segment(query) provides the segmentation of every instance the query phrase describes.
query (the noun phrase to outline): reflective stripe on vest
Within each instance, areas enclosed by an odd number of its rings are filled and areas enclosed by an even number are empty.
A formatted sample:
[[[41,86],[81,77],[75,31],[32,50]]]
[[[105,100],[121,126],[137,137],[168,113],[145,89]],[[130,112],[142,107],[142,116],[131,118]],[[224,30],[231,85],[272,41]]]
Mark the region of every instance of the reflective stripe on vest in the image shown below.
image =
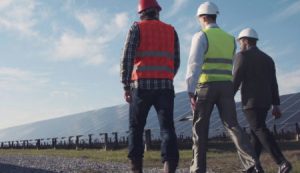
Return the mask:
[[[208,42],[208,49],[204,57],[204,62],[202,66],[202,72],[199,79],[198,83],[204,83],[216,81],[228,81],[232,80],[232,59],[234,54],[235,46],[234,41],[234,37],[228,34],[219,28],[210,28],[203,31],[206,35]]]
[[[136,54],[134,60],[134,66],[131,78],[132,80],[145,79],[168,79],[173,80],[174,76],[174,45],[175,40],[174,35],[174,31],[173,27],[157,20],[146,20],[138,23],[140,34],[140,43],[136,51]]]
[[[141,52],[137,52],[136,54],[136,57],[165,57],[170,59],[174,59],[174,58],[173,54],[169,53],[170,52],[156,51],[145,51]]]
[[[149,71],[164,71],[172,73],[174,73],[174,70],[168,67],[164,66],[141,66],[140,68],[139,66],[139,70],[140,72]],[[136,70],[136,68],[135,66],[133,70]]]

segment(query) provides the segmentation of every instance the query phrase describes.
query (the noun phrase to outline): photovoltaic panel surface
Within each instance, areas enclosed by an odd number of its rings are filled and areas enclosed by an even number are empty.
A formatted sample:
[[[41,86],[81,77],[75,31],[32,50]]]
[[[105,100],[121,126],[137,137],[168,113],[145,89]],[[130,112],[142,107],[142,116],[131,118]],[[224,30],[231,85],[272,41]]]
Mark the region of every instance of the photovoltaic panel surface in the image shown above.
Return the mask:
[[[3,129],[0,130],[0,141],[23,140],[45,138],[64,137],[80,135],[87,137],[88,134],[92,134],[99,137],[99,133],[108,133],[111,137],[113,132],[118,132],[120,138],[127,136],[128,126],[128,118],[129,108],[128,103],[116,106],[65,116],[58,118],[36,122],[19,126]],[[281,96],[281,108],[283,112],[283,117],[275,121],[269,112],[267,119],[267,126],[272,130],[275,124],[278,131],[285,130],[295,131],[295,124],[300,122],[300,93],[295,93]],[[188,120],[191,118],[192,114],[187,93],[185,92],[176,93],[174,109],[174,121],[177,134],[186,137],[192,137],[192,121]],[[224,134],[224,129],[217,110],[215,106],[211,116],[210,123],[209,138]],[[155,110],[152,108],[149,113],[145,129],[151,129],[152,133],[152,138],[156,139],[160,137],[159,129],[159,125]],[[241,127],[248,129],[248,124],[243,114],[240,103],[237,103],[237,116]]]

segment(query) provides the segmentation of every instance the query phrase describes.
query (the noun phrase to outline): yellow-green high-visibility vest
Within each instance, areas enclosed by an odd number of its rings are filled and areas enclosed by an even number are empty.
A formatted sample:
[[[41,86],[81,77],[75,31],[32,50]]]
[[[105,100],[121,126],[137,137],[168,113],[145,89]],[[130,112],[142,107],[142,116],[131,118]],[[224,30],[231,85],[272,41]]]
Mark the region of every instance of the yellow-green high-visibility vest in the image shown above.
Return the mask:
[[[202,72],[199,79],[198,83],[204,83],[218,81],[231,81],[232,79],[232,61],[235,49],[235,42],[234,37],[225,32],[219,28],[209,28],[203,31],[206,35],[208,42],[208,49],[204,56],[204,61],[202,67]]]

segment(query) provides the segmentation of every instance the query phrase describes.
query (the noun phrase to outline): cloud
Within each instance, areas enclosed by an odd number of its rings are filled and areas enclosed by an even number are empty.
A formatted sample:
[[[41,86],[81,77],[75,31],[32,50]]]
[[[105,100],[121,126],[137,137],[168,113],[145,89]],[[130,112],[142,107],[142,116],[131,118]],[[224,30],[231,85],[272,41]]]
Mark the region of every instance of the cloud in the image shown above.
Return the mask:
[[[0,122],[0,127],[2,128],[44,119],[82,111],[87,110],[86,108],[90,103],[82,104],[82,99],[86,96],[82,93],[84,89],[83,89],[66,82],[52,82],[49,74],[39,72],[35,72],[13,67],[0,67],[0,96],[1,100],[0,109],[0,117],[4,120]]]
[[[75,85],[68,82],[61,82],[57,84],[55,84],[55,87],[51,87],[49,94],[50,97],[48,98],[51,100],[59,100],[63,102],[65,101],[76,100],[78,99],[80,94],[84,91],[82,88],[82,87],[75,86]]]
[[[22,69],[7,67],[0,67],[0,90],[3,91],[27,91],[32,90],[35,88],[33,87],[44,85],[48,83],[48,79],[47,79],[45,74],[38,74],[28,71],[22,70]]]
[[[94,11],[88,10],[90,11],[85,11],[75,12],[75,17],[85,29],[87,31],[87,35],[92,35],[96,36],[96,35],[101,38],[109,38],[103,42],[110,41],[115,38],[115,36],[119,34],[121,31],[125,31],[125,29],[128,25],[129,21],[129,17],[127,13],[125,12],[117,13],[112,16],[114,17],[108,17],[113,15],[112,14],[108,14],[105,12],[100,12]]]
[[[83,60],[88,64],[92,64],[97,65],[103,63],[104,61],[102,50],[102,45],[100,45],[96,39],[91,37],[87,36],[80,37],[68,32],[65,32],[56,43],[55,46],[54,55],[52,58],[57,61],[67,61],[76,59]]]
[[[127,26],[129,19],[128,14],[124,12],[123,13],[119,13],[115,15],[114,23],[115,23],[118,29],[122,29],[123,27]]]
[[[117,13],[111,21],[105,22],[103,23],[106,23],[103,27],[102,33],[101,33],[99,38],[98,41],[103,44],[107,43],[115,39],[120,33],[125,32],[128,27],[129,23],[129,18],[128,14],[123,12],[124,13]]]
[[[250,27],[245,24],[241,24],[239,25],[238,25],[234,27],[229,30],[229,33],[234,34],[235,37],[237,37],[241,30],[247,27]]]
[[[172,8],[171,6],[170,12],[165,16],[167,17],[171,17],[175,15],[179,12],[179,10],[183,8],[183,6],[189,1],[187,0],[175,0],[175,3],[174,1]]]
[[[54,49],[54,53],[51,58],[57,61],[68,61],[77,59],[78,60],[84,60],[85,64],[92,65],[97,65],[101,64],[105,62],[106,52],[105,48],[121,34],[125,29],[129,22],[129,18],[127,13],[116,13],[112,19],[106,18],[106,14],[101,14],[97,12],[86,11],[84,12],[76,12],[74,16],[85,29],[87,33],[81,34],[77,32],[73,31],[65,31],[55,42]]]
[[[31,76],[30,72],[20,70],[20,69],[15,68],[1,67],[0,70],[0,76],[4,77],[8,77],[6,76],[10,77],[21,78],[19,79],[24,78],[28,78],[28,76]]]
[[[34,12],[36,8],[36,4],[34,0],[23,0],[16,2],[14,2],[10,0],[1,0],[0,3],[0,29],[10,30],[15,31],[23,35],[30,36],[37,35],[37,33],[34,29],[35,24],[36,25],[37,21],[34,17]]]
[[[300,70],[298,70],[290,72],[285,73],[281,70],[280,69],[277,73],[278,77],[279,88],[281,96],[283,94],[287,94],[291,93],[300,92]]]
[[[196,18],[193,18],[184,16],[179,18],[176,21],[176,25],[174,25],[176,29],[179,38],[180,44],[180,49],[181,55],[183,55],[185,56],[189,54],[191,41],[194,34],[199,31],[200,25]],[[182,27],[183,26],[185,27]]]
[[[91,11],[87,11],[89,12],[81,13],[77,13],[76,16],[77,18],[81,23],[84,27],[87,32],[92,32],[96,30],[99,26],[99,21],[96,19],[99,19],[99,14],[95,12]]]
[[[259,42],[259,45],[262,49],[264,51],[274,59],[277,60],[282,60],[282,59],[292,55],[295,51],[295,46],[292,44],[286,45],[281,47],[280,49],[275,46],[272,45],[269,40],[267,40]]]
[[[116,64],[112,66],[109,70],[109,74],[114,75],[119,75],[120,73],[120,65],[118,64]]]
[[[12,0],[1,0],[0,3],[0,8],[1,10],[7,7],[11,4]]]
[[[66,1],[64,6],[60,9],[65,14],[71,16],[66,16],[69,21],[71,17],[80,24],[84,28],[85,32],[75,27],[76,23],[71,26],[67,23],[53,18],[52,7],[48,7],[43,2],[39,2],[35,0],[20,0],[17,2],[10,0],[0,0],[0,31],[11,32],[16,33],[22,36],[29,36],[32,41],[46,48],[40,51],[45,53],[49,59],[57,61],[68,61],[79,60],[89,65],[95,65],[104,64],[104,60],[107,55],[106,51],[111,42],[115,41],[118,36],[128,28],[129,18],[127,13],[125,12],[110,14],[106,11],[89,10],[85,10],[74,8],[74,1],[70,0]],[[50,23],[50,32],[44,32],[44,22]],[[65,20],[64,16],[62,16],[62,20]]]
[[[300,1],[295,1],[295,2],[291,4],[285,8],[281,11],[276,13],[274,17],[273,16],[273,20],[282,20],[292,16],[300,13]]]
[[[87,51],[88,47],[88,40],[83,38],[80,38],[68,33],[64,33],[61,37],[57,44],[57,48],[56,53],[57,51],[57,56],[62,58],[63,59],[67,59],[79,57],[83,56]]]

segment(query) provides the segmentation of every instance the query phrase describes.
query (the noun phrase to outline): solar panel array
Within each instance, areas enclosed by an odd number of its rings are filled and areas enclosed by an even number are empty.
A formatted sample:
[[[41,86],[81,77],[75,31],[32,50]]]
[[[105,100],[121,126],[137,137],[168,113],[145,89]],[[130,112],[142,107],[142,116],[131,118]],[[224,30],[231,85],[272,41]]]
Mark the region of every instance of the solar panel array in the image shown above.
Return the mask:
[[[273,131],[275,125],[278,132],[283,130],[292,132],[296,131],[296,123],[300,124],[300,93],[291,94],[280,96],[281,104],[281,108],[283,115],[280,119],[275,120],[269,110],[267,118],[266,123],[270,130]],[[223,126],[216,107],[214,107],[210,121],[209,137],[213,137],[217,136],[222,135],[225,130]],[[241,102],[236,103],[238,121],[241,127],[248,130],[249,126],[247,121],[243,113],[242,109]],[[177,126],[177,132],[184,133],[187,137],[191,132],[191,122],[187,121],[184,121],[181,123],[185,125],[180,125],[180,122],[176,122]],[[179,117],[181,119],[189,119],[192,113],[189,111]],[[187,98],[180,98],[183,100],[187,100]],[[186,109],[189,105],[185,105]]]
[[[86,138],[88,134],[98,135],[101,133],[108,133],[110,136],[112,132],[118,132],[120,137],[127,136],[128,126],[128,104],[123,104],[121,105],[85,112],[48,120],[18,126],[0,130],[0,141],[18,140],[60,137],[63,137],[79,135],[85,135]],[[281,96],[281,106],[283,113],[283,117],[275,121],[270,114],[267,118],[267,125],[272,130],[275,123],[278,131],[285,130],[295,131],[295,124],[296,122],[300,123],[300,93],[290,94]],[[192,121],[180,121],[183,119],[187,119],[187,117],[191,116],[191,110],[188,97],[186,92],[176,93],[174,109],[174,118],[177,135],[180,135],[184,137],[192,137]],[[211,115],[209,137],[217,136],[223,134],[224,129],[219,117],[217,109],[215,107]],[[146,129],[151,129],[153,139],[159,138],[159,125],[155,110],[151,108],[147,121]],[[241,126],[247,128],[248,125],[242,112],[240,103],[237,103],[238,120]]]
[[[272,131],[275,124],[278,131],[284,130],[295,131],[295,123],[300,123],[300,93],[295,94],[290,94],[281,96],[281,106],[283,113],[282,118],[274,120],[272,115],[269,113],[267,117],[267,125]],[[192,137],[192,123],[193,122],[189,121],[192,115],[188,97],[186,92],[181,92],[176,95],[174,109],[174,118],[177,135],[181,135],[184,137]],[[213,137],[217,136],[222,135],[225,130],[222,124],[217,108],[215,107],[212,112],[210,123],[209,137]],[[152,108],[148,116],[146,128],[152,130],[152,134],[154,138],[159,138],[159,130],[158,121],[155,110]],[[242,107],[240,102],[236,103],[237,113],[238,120],[241,127],[248,129],[248,124],[242,111]],[[128,111],[126,109],[125,114],[127,115]],[[181,121],[185,119],[188,121]]]

